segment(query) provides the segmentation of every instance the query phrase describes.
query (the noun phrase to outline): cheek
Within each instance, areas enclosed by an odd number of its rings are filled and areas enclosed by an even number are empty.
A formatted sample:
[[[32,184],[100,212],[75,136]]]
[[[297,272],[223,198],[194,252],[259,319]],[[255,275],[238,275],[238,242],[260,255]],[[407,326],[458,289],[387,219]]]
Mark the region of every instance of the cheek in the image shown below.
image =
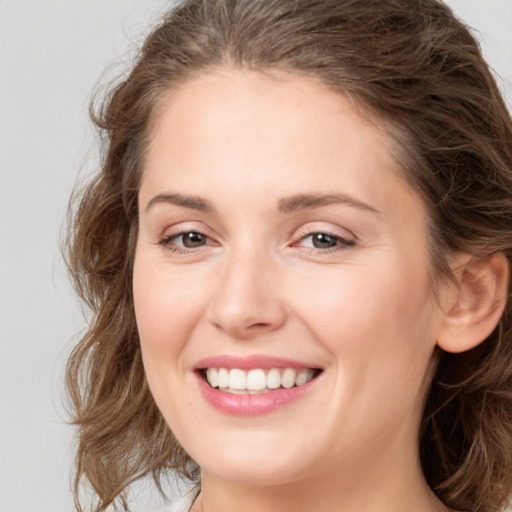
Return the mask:
[[[409,261],[392,256],[388,258],[372,258],[373,264],[365,265],[348,265],[343,268],[317,274],[301,281],[302,289],[295,292],[296,309],[304,322],[317,338],[342,362],[356,360],[365,365],[377,364],[387,361],[387,368],[396,367],[400,360],[406,373],[411,364],[426,366],[435,345],[435,320],[428,277],[424,266],[419,270]]]
[[[133,277],[133,289],[135,313],[143,357],[149,374],[151,365],[158,365],[170,360],[175,361],[183,349],[200,317],[203,306],[207,301],[205,295],[207,290],[200,280],[190,281],[191,276],[181,270],[173,271],[168,267],[141,254],[136,256]]]
[[[181,397],[177,398],[170,390],[179,389],[180,382],[187,373],[187,368],[183,361],[188,341],[198,321],[202,307],[201,294],[198,288],[200,280],[191,285],[190,280],[181,269],[174,271],[167,265],[157,261],[150,255],[141,251],[136,254],[133,276],[133,292],[135,313],[144,367],[151,392],[160,410],[173,429],[179,432],[180,426],[176,419],[181,415],[175,411],[194,405],[186,402],[186,398]]]

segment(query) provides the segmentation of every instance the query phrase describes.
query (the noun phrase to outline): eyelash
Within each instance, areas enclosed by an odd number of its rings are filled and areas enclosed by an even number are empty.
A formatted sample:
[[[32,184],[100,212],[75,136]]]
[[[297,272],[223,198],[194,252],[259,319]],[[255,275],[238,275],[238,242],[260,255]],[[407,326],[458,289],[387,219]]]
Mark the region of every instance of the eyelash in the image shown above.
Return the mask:
[[[319,248],[302,246],[302,249],[311,254],[327,254],[335,252],[347,250],[354,247],[356,244],[355,240],[348,239],[338,235],[324,231],[313,231],[301,236],[298,241],[291,244],[292,247],[300,247],[300,244],[311,237],[322,235],[332,239],[336,244],[335,246],[326,248]],[[172,252],[180,254],[188,254],[197,248],[200,249],[207,245],[213,245],[206,242],[195,247],[186,247],[183,245],[176,245],[173,241],[185,235],[195,234],[203,237],[207,241],[212,239],[200,231],[188,230],[182,230],[160,238],[157,244]]]

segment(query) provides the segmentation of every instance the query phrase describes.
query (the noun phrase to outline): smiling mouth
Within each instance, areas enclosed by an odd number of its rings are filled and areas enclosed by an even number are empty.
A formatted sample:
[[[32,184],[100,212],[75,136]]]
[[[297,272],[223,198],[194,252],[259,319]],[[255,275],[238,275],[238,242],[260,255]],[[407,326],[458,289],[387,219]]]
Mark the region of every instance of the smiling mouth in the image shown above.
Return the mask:
[[[201,375],[211,388],[215,388],[222,392],[234,394],[257,394],[268,393],[280,389],[288,389],[302,386],[314,379],[322,372],[322,370],[309,368],[302,369],[288,368],[268,368],[262,369],[258,368],[247,370],[232,368],[215,368],[211,367],[200,371]]]

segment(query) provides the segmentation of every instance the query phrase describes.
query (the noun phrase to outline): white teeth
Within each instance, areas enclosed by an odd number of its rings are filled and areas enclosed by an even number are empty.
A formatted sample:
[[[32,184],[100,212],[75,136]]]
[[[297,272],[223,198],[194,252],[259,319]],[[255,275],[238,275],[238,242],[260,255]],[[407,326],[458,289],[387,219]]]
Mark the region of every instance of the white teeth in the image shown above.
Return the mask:
[[[246,380],[246,375],[244,371],[239,369],[232,369],[229,373],[229,387],[233,390],[243,390],[247,389]]]
[[[263,369],[253,369],[246,371],[241,369],[209,368],[206,371],[206,378],[211,387],[218,388],[222,391],[238,394],[252,394],[265,393],[281,387],[287,389],[297,386],[301,386],[313,379],[315,375],[315,371],[311,369],[303,369],[298,371],[293,368],[284,368],[286,369],[272,368],[267,370]]]
[[[230,393],[233,394],[247,394],[246,390],[241,390],[230,388],[225,388],[225,391]]]
[[[281,377],[281,384],[284,388],[288,389],[294,386],[295,384],[296,371],[292,368],[286,368],[283,373]]]
[[[281,376],[280,371],[276,368],[270,369],[267,375],[267,387],[270,389],[276,389],[280,387],[281,385]]]
[[[218,374],[219,372],[215,369],[210,367],[207,371],[206,376],[207,374],[207,380],[212,387],[218,387],[219,383]]]
[[[301,370],[297,375],[295,380],[295,384],[296,386],[300,386],[312,380],[314,373],[313,371],[309,369],[304,369],[306,370]]]
[[[218,371],[218,386],[222,388],[226,388],[229,387],[229,374],[227,369],[225,368],[220,368]],[[208,370],[213,370],[215,373],[218,370],[211,368]],[[211,387],[215,387],[214,385],[210,383]]]
[[[247,377],[247,384],[246,388],[251,391],[262,390],[267,387],[265,372],[261,369],[253,369],[248,372]]]

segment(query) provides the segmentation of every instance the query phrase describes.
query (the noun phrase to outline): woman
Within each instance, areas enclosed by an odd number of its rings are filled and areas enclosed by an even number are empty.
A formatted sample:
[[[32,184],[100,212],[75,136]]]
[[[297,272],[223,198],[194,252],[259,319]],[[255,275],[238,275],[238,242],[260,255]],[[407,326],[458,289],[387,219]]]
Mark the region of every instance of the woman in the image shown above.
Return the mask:
[[[78,438],[76,491],[84,478],[98,495],[97,512],[117,500],[126,507],[125,490],[135,480],[151,473],[157,482],[171,469],[198,482],[198,486],[170,511],[397,511],[496,511],[508,503],[512,481],[511,343],[509,274],[512,240],[512,122],[473,36],[438,0],[269,0],[188,0],[171,12],[147,39],[129,76],[115,86],[93,118],[107,140],[102,170],[81,195],[71,232],[70,265],[78,290],[94,311],[90,328],[73,353],[68,364],[68,387],[74,404]]]

